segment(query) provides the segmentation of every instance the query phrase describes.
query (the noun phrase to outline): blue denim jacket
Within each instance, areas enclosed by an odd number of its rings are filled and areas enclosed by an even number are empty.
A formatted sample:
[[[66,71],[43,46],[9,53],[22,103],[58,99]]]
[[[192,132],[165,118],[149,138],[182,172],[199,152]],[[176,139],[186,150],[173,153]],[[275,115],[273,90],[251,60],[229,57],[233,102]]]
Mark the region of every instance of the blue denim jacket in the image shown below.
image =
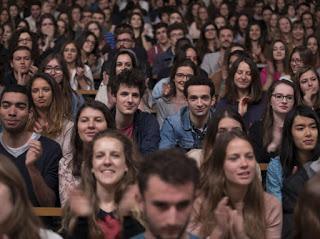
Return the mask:
[[[180,111],[173,115],[166,118],[162,126],[160,133],[160,139],[161,137],[159,148],[162,149],[167,149],[176,147],[188,150],[196,148],[201,148],[202,146],[203,137],[202,137],[193,129],[189,115],[189,110],[187,106],[181,109]]]
[[[266,177],[266,191],[271,194],[275,196],[281,203],[282,201],[282,192],[281,192],[283,184],[283,174],[282,167],[279,156],[276,157],[271,159],[270,163],[268,165]]]

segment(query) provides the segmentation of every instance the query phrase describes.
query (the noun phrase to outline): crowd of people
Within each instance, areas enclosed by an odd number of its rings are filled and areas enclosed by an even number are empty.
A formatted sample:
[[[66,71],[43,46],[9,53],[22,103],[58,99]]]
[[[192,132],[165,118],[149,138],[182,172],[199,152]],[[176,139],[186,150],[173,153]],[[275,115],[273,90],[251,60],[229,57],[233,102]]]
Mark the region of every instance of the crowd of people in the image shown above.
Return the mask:
[[[0,0],[0,239],[73,239],[77,238],[108,239],[250,239],[318,239],[320,231],[320,2],[308,0],[66,0]],[[61,207],[64,214],[59,218],[38,218],[31,207]],[[269,164],[266,171],[261,172],[260,163]]]

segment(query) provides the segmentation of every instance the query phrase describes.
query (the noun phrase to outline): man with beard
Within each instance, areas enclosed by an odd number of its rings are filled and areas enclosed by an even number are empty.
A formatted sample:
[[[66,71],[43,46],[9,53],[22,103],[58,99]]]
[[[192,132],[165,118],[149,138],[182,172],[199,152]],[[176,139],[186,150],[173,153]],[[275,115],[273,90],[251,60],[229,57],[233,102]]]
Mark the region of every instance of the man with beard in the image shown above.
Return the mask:
[[[221,69],[224,59],[224,54],[226,49],[229,48],[234,39],[234,35],[233,30],[229,27],[221,27],[218,33],[218,36],[220,44],[220,50],[217,52],[211,53],[207,53],[204,57],[201,66],[201,68],[207,72],[210,79],[211,79],[216,72]]]
[[[195,161],[185,156],[181,151],[175,150],[167,150],[163,151],[159,151],[149,155],[142,163],[138,176],[138,184],[141,197],[141,205],[147,225],[145,232],[134,237],[131,239],[197,239],[197,237],[191,234],[186,231],[193,207],[193,203],[196,197],[196,188],[199,181],[199,171]]]
[[[59,144],[45,137],[33,132],[30,132],[27,127],[29,119],[32,115],[31,106],[31,99],[28,95],[25,87],[18,85],[10,85],[3,90],[0,99],[0,119],[3,131],[0,135],[0,153],[4,155],[12,161],[19,170],[24,179],[28,191],[28,195],[33,205],[33,206],[54,207],[58,201],[58,164],[62,154]]]

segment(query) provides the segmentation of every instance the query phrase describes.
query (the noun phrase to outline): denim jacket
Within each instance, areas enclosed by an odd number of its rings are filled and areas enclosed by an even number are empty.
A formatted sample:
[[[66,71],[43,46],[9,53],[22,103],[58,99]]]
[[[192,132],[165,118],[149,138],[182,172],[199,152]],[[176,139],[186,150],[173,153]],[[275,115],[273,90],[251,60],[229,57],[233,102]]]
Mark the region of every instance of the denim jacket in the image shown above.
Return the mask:
[[[180,111],[173,115],[166,118],[162,126],[160,133],[160,144],[159,149],[167,149],[176,147],[184,149],[187,151],[191,149],[198,148],[202,147],[203,135],[197,133],[192,126],[189,114],[189,110],[187,106],[181,109]],[[212,113],[210,110],[210,115]]]

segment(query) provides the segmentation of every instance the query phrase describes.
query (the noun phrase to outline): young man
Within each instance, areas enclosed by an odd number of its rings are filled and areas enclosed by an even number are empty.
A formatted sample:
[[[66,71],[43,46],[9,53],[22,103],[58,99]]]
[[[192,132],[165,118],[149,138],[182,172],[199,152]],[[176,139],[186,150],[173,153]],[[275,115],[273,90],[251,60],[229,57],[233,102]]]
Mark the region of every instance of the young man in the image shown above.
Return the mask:
[[[131,239],[154,239],[158,238],[167,239],[196,239],[197,237],[187,232],[186,230],[193,207],[193,203],[196,197],[196,190],[199,179],[199,171],[194,160],[186,157],[181,151],[173,150],[166,150],[157,152],[152,154],[144,160],[139,171],[138,180],[138,184],[141,197],[141,205],[145,218],[147,224],[145,233],[136,236]]]
[[[24,46],[19,46],[13,50],[11,55],[10,60],[11,71],[6,72],[6,74],[3,80],[3,84],[6,86],[14,84],[25,85],[27,85],[28,82],[32,76],[37,70],[37,69],[33,64],[32,54],[30,49],[28,47]]]
[[[159,126],[157,120],[151,113],[143,112],[138,109],[140,102],[145,90],[145,82],[143,74],[139,71],[135,69],[131,70],[125,70],[115,77],[115,78],[111,83],[111,92],[114,97],[116,102],[115,109],[115,120],[117,129],[121,131],[135,142],[142,154],[150,153],[158,149],[160,139]]]
[[[187,151],[196,148],[201,148],[203,139],[207,130],[207,123],[212,113],[211,109],[214,102],[214,96],[215,92],[213,84],[210,80],[202,78],[198,76],[194,76],[184,84],[184,92],[187,102],[187,106],[182,108],[179,112],[166,118],[161,129],[161,133],[160,149],[164,149],[178,147]]]
[[[12,160],[19,170],[25,181],[27,187],[29,198],[34,206],[51,207],[56,205],[58,201],[58,164],[62,154],[59,144],[47,138],[35,133],[28,131],[27,123],[32,114],[31,109],[31,100],[27,93],[25,87],[18,85],[10,85],[3,90],[0,99],[0,119],[3,131],[0,135],[0,153]]]
[[[26,19],[24,19],[28,22],[30,29],[30,31],[35,32],[33,33],[37,32],[36,22],[37,22],[41,14],[41,1],[40,1],[35,0],[30,3],[30,16],[26,17]]]
[[[233,30],[229,27],[221,27],[218,33],[218,36],[220,44],[220,49],[218,52],[210,53],[205,54],[201,66],[202,69],[208,73],[209,78],[212,78],[215,73],[219,70],[220,70],[224,60],[224,54],[227,48],[229,48],[234,39],[234,35]]]

